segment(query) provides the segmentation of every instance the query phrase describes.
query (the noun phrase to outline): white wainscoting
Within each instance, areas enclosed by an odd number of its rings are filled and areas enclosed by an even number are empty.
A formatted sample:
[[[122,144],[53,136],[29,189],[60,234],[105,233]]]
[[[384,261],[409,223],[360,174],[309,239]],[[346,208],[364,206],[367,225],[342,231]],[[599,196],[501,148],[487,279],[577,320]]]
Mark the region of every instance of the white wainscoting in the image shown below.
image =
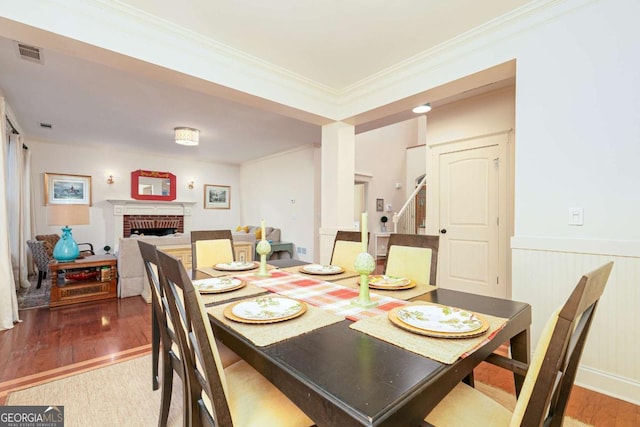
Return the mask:
[[[513,264],[512,299],[531,303],[533,313],[532,336],[532,349],[536,343],[544,323],[554,309],[564,303],[582,275],[610,261],[615,263],[608,284],[600,301],[578,372],[576,383],[584,387],[640,405],[640,257],[637,252],[638,244],[628,242],[514,237],[512,241]],[[603,253],[597,253],[599,247]]]

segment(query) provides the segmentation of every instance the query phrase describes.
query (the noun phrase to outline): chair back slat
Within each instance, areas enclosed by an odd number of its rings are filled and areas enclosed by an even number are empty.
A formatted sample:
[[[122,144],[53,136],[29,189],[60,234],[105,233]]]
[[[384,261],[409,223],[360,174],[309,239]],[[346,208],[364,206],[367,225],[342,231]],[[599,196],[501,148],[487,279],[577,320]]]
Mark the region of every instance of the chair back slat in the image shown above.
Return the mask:
[[[163,302],[164,292],[161,285],[159,277],[158,261],[156,247],[150,243],[139,240],[138,245],[143,261],[145,271],[151,290],[153,312],[155,313],[156,319],[160,328],[161,338],[165,348],[170,348],[172,344],[172,340],[175,340],[175,334],[170,329],[168,325],[166,311]],[[177,340],[174,342],[177,344]]]

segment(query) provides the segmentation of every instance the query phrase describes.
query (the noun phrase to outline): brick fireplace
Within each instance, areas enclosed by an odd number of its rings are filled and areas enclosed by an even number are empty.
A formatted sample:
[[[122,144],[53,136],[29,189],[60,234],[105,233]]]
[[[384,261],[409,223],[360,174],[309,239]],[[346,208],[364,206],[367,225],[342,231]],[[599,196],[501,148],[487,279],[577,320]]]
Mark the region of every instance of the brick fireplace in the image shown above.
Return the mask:
[[[126,200],[107,200],[113,207],[113,215],[112,219],[113,231],[113,239],[116,250],[119,245],[119,240],[122,238],[130,237],[132,229],[148,228],[157,229],[175,229],[175,232],[184,233],[190,232],[191,228],[191,208],[197,202],[169,202]]]
[[[131,237],[131,234],[146,235],[161,235],[173,234],[177,232],[184,233],[184,215],[123,215],[123,238]]]

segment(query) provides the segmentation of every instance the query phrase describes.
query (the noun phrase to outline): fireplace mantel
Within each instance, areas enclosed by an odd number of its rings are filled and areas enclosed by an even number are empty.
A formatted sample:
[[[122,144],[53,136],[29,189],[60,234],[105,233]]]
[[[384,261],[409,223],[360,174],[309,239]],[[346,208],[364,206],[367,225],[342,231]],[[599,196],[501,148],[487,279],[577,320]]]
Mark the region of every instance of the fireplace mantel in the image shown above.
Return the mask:
[[[113,235],[115,239],[114,243],[117,249],[119,239],[123,238],[123,219],[125,215],[154,216],[182,216],[185,233],[191,230],[191,213],[192,207],[198,202],[182,201],[172,201],[168,202],[158,201],[147,201],[128,199],[124,200],[107,200],[113,207]]]
[[[191,207],[197,202],[177,201],[166,202],[156,201],[145,201],[129,199],[130,200],[106,200],[114,206],[114,216],[129,215],[178,215],[191,216]]]

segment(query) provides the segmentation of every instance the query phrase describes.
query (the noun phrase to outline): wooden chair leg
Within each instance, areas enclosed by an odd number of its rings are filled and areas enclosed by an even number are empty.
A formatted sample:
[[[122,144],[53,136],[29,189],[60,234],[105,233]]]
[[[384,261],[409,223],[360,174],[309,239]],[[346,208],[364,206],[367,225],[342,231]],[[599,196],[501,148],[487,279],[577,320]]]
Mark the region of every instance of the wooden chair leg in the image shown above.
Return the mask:
[[[167,424],[168,416],[170,408],[173,384],[173,369],[170,357],[165,350],[163,351],[162,364],[162,379],[161,402],[159,425],[161,427],[165,427]]]
[[[159,363],[160,341],[160,331],[157,319],[154,312],[152,314],[152,388],[155,392],[159,387],[159,379],[158,375],[159,369]],[[152,312],[156,309],[152,307]]]
[[[462,381],[471,387],[475,387],[474,374],[473,370],[471,373],[466,376]]]

